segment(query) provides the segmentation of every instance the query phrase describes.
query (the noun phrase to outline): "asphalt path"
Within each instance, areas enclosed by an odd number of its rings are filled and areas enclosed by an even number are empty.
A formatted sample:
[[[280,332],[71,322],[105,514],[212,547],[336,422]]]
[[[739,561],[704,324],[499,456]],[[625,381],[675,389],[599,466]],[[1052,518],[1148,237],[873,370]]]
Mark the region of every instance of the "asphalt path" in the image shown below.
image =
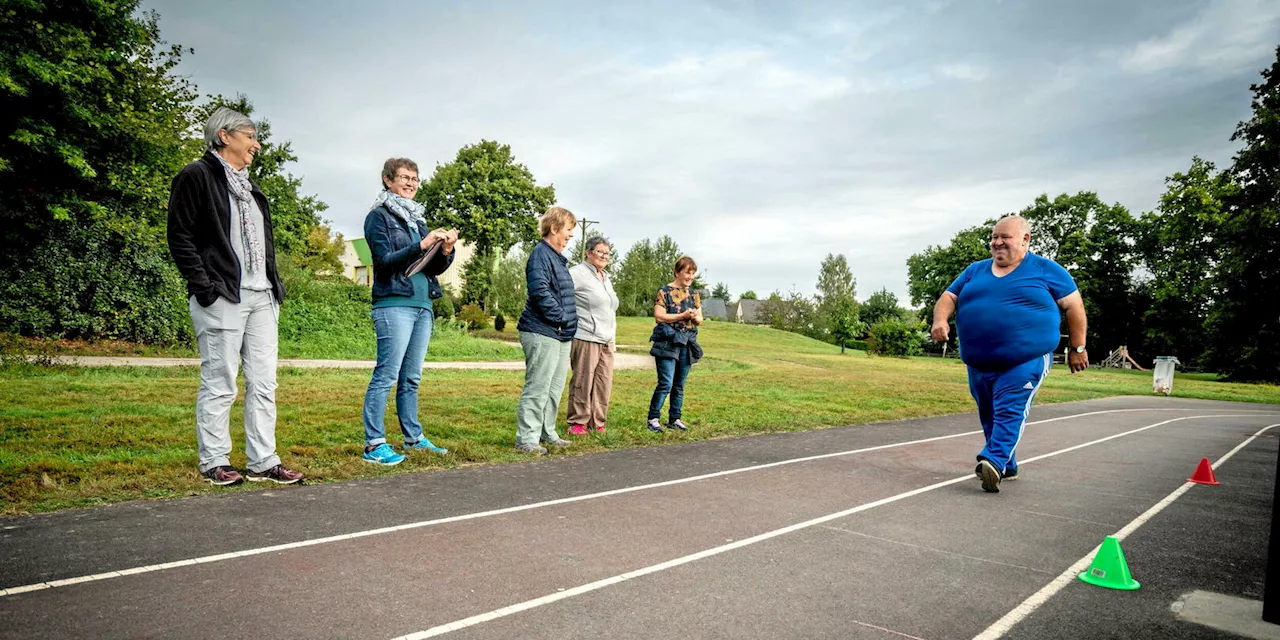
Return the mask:
[[[982,442],[975,416],[966,415],[682,444],[275,490],[134,503],[0,521],[0,638],[426,638],[975,638],[1224,638],[1232,636],[1176,619],[1174,604],[1195,588],[1261,599],[1280,426],[1252,437],[1280,420],[1280,406],[1151,398],[1111,399],[1035,407],[1019,450],[1023,478],[986,495],[973,476],[973,457]],[[1072,566],[1085,562],[1105,536],[1120,533],[1139,591],[1103,590],[1075,581]],[[1219,486],[1183,485],[1201,458],[1219,461]]]

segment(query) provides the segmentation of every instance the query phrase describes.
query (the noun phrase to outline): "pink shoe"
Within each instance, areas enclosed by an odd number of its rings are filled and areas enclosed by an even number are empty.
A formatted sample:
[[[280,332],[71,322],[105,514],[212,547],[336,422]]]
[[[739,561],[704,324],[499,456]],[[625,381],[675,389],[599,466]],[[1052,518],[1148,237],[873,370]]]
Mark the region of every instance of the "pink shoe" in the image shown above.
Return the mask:
[[[604,433],[606,430],[604,424],[597,426],[594,429],[595,432],[600,433]]]
[[[568,433],[572,435],[585,435],[588,433],[586,427],[581,424],[574,424],[569,426]]]

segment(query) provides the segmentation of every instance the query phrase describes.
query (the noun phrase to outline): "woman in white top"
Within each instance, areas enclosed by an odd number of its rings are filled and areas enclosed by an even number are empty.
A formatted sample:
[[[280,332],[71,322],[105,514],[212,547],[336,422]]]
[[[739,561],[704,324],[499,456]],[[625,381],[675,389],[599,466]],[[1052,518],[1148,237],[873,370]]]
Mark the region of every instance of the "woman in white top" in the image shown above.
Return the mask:
[[[570,269],[574,285],[574,293],[578,322],[571,348],[572,379],[570,385],[570,402],[568,408],[568,434],[584,435],[591,431],[604,432],[611,390],[616,331],[616,311],[620,303],[605,268],[611,256],[611,246],[605,238],[597,236],[585,240],[586,261]]]

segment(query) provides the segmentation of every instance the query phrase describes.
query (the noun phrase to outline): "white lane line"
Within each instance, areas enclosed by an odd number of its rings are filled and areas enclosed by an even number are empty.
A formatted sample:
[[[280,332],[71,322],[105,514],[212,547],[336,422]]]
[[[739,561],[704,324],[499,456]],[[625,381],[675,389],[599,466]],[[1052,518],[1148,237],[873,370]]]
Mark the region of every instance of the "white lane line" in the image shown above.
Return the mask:
[[[932,442],[980,434],[980,430],[909,441],[791,459],[660,482],[498,509],[356,532],[169,562],[13,587],[0,590],[0,597],[31,591],[163,570],[181,566],[272,553],[468,520],[494,516],[647,490],[787,465]],[[1103,414],[1149,411],[1193,411],[1194,409],[1169,407],[1101,410],[1041,420],[1029,424],[1042,424]],[[1242,410],[1233,415],[1248,417],[1255,412]]]
[[[925,640],[919,637],[868,623],[856,620],[848,620],[848,621],[861,626],[877,630],[912,640]]]
[[[420,640],[441,635],[576,596],[651,574],[737,549],[872,509],[957,483],[974,480],[972,473],[963,476],[943,481],[785,527],[660,563],[522,602],[399,637],[392,640]],[[1208,418],[1241,417],[1237,414],[1216,414],[1174,418],[1025,460],[1018,464],[1029,463],[1144,431],[1177,421]]]
[[[1074,582],[1076,576],[1088,568],[1101,545],[1099,544],[1083,557],[1069,567],[1065,571],[976,636],[972,640],[997,640],[1055,595],[1066,586]],[[1192,488],[1196,483],[1186,482],[1163,499],[1114,534],[1117,539],[1122,540]],[[1280,426],[1280,422],[1262,428],[1217,460],[1211,467],[1215,470],[1239,451],[1270,429]]]

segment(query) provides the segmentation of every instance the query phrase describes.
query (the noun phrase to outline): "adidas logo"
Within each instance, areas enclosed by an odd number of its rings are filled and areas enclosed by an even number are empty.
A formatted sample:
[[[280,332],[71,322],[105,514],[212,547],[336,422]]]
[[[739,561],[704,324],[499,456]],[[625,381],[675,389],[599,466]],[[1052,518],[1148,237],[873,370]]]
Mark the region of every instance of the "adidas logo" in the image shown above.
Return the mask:
[[[1034,389],[1034,385],[1030,382],[1027,382],[1023,388],[1026,389]]]

